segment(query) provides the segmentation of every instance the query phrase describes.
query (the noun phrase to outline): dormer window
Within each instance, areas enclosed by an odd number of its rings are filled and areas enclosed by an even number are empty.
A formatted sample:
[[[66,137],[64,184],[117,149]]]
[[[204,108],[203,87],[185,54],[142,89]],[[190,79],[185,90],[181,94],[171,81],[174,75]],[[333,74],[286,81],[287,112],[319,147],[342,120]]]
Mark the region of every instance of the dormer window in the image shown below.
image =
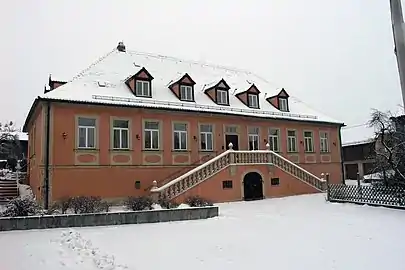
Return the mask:
[[[288,112],[288,102],[287,98],[279,98],[279,110],[281,111]]]
[[[228,91],[226,90],[222,90],[218,89],[217,92],[216,101],[217,99],[217,104],[222,105],[226,105],[230,104],[228,102]]]
[[[180,85],[180,99],[184,101],[193,101],[193,87],[188,85]]]
[[[136,96],[141,97],[151,97],[150,81],[138,80],[136,82]]]
[[[258,95],[256,94],[248,94],[248,106],[252,108],[258,108],[259,104],[258,106]]]
[[[139,69],[137,73],[136,73],[125,81],[126,84],[135,96],[140,97],[146,97],[151,98],[152,96],[152,82],[153,78],[151,74],[143,67],[141,69],[138,65],[137,68]]]

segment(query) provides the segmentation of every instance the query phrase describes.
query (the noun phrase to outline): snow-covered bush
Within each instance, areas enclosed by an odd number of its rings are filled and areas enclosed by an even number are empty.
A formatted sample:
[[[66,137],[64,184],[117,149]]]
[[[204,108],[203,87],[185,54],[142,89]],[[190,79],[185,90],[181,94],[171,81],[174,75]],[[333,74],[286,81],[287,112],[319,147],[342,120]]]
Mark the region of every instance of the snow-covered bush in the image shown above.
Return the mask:
[[[163,196],[165,197],[160,197],[158,201],[158,203],[162,208],[167,209],[176,208],[180,205],[178,203],[170,201],[170,200],[166,198],[168,197]]]
[[[152,204],[153,206],[153,202],[152,198],[143,196],[141,197],[128,197],[124,203],[127,209],[135,211],[150,210],[152,210],[153,209]]]
[[[200,207],[213,206],[213,203],[210,201],[199,196],[189,196],[185,201],[185,203],[192,207]]]
[[[102,201],[100,197],[95,197],[77,196],[79,197],[74,197],[70,199],[70,206],[75,214],[84,213],[94,213],[98,211],[100,207],[100,205]]]
[[[106,201],[101,201],[97,207],[97,212],[109,212],[110,210],[110,206],[111,208],[112,204]]]
[[[40,209],[36,201],[31,198],[27,197],[19,197],[12,200],[6,205],[6,209],[2,212],[0,214],[3,217],[10,217],[25,216],[29,216],[34,215],[38,213]]]

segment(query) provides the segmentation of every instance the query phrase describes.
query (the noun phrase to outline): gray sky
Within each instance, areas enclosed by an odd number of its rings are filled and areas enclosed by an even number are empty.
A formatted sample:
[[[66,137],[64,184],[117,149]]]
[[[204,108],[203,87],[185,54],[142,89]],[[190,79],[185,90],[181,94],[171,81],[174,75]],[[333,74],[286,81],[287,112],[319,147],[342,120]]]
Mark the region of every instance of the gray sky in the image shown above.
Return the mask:
[[[125,1],[89,0],[83,1],[21,0],[3,2],[0,11],[1,37],[0,50],[1,82],[0,121],[13,120],[19,125],[23,124],[34,98],[42,93],[50,72],[55,79],[68,80],[117,45],[118,41],[123,40],[128,49],[164,54],[194,60],[201,60],[250,70],[261,75],[318,110],[345,122],[349,126],[363,124],[368,120],[371,108],[397,111],[401,96],[393,44],[388,0],[223,0],[160,0],[137,0]],[[364,127],[348,128],[343,134],[343,141],[362,140],[371,133]]]

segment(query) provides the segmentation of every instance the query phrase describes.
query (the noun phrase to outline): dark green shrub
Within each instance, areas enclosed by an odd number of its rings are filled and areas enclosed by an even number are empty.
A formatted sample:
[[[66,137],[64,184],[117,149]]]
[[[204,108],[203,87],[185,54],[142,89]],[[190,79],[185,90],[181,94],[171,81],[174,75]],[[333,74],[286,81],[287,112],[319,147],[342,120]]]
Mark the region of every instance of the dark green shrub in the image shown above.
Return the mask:
[[[160,197],[158,201],[158,203],[162,208],[167,209],[176,208],[180,205],[178,203],[170,201],[170,200],[166,198],[168,197],[163,196],[165,197]]]
[[[125,205],[127,209],[135,211],[150,210],[154,209],[152,207],[153,202],[152,198],[143,196],[141,197],[128,197],[124,204]]]
[[[100,197],[95,197],[77,196],[79,197],[74,197],[70,199],[70,206],[75,214],[86,213],[94,213],[98,211],[101,203],[102,201]]]
[[[189,205],[191,207],[200,207],[213,206],[213,203],[210,201],[199,196],[189,196],[185,201],[185,203]]]
[[[4,211],[0,213],[1,216],[6,217],[30,216],[33,215],[38,214],[40,209],[38,205],[35,200],[31,198],[25,197],[24,198],[18,197],[8,202]]]

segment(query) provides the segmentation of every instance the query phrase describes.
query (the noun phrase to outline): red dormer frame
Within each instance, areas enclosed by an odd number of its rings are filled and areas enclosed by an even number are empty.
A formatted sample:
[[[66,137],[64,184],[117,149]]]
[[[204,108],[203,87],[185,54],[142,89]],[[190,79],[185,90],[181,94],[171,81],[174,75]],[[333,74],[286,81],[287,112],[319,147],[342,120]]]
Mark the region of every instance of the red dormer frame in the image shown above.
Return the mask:
[[[188,73],[185,73],[180,79],[174,82],[169,85],[169,89],[173,92],[180,101],[193,102],[195,102],[194,87],[195,83],[194,81]],[[185,89],[184,92],[184,97],[182,92],[182,88]],[[187,91],[191,91],[191,93],[187,93]]]
[[[238,99],[248,107],[251,108],[256,109],[260,109],[259,94],[261,93],[255,85],[256,84],[252,84],[247,90],[239,93],[235,95]],[[255,105],[253,101],[255,98],[256,102],[255,100]]]
[[[152,84],[153,76],[149,73],[145,67],[142,67],[138,72],[125,81],[126,85],[131,89],[135,96],[139,97],[143,97],[152,98]],[[148,88],[144,89],[145,85],[148,85]],[[140,89],[137,88],[139,87]]]
[[[204,90],[204,93],[208,95],[212,101],[216,103],[218,105],[228,106],[230,105],[229,100],[229,92],[230,88],[229,86],[223,78],[218,82],[218,83]],[[219,103],[218,96],[219,91],[226,91],[226,102],[223,102]]]
[[[266,98],[266,102],[267,101],[276,108],[281,111],[285,112],[289,112],[289,101],[288,103],[289,96],[285,89],[283,87],[280,92],[276,95]],[[286,100],[285,104],[285,108],[281,108],[281,104],[282,100]]]

